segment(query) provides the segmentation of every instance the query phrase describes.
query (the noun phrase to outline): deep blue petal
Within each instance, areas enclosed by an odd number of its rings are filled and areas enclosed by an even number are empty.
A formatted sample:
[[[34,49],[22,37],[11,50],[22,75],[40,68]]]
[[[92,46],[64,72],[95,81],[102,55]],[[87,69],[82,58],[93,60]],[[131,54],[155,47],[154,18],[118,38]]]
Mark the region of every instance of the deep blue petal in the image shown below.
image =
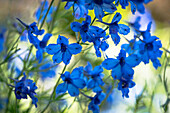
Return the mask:
[[[60,51],[61,47],[60,45],[54,44],[50,44],[46,47],[46,51],[47,53],[52,55],[58,53]]]
[[[68,50],[69,50],[71,54],[77,54],[81,52],[82,48],[82,46],[76,43],[75,43],[68,45]]]
[[[130,32],[130,28],[127,26],[123,24],[119,24],[119,33],[125,35],[126,35]]]
[[[63,61],[66,65],[70,63],[71,57],[72,55],[67,49],[66,52],[63,53],[62,58]]]
[[[119,62],[119,60],[111,58],[109,58],[107,59],[102,62],[102,66],[106,69],[109,70],[114,68]]]
[[[68,84],[68,93],[72,96],[78,96],[79,94],[79,89],[73,85],[72,84]]]
[[[60,51],[58,51],[58,52],[54,54],[52,58],[54,63],[60,63],[62,61],[62,57],[63,53]]]
[[[59,84],[56,89],[56,94],[63,93],[65,93],[66,92],[68,88],[68,85],[65,81],[64,83]]]
[[[81,24],[77,22],[72,22],[71,25],[71,29],[75,32],[79,32],[81,28]]]
[[[62,44],[63,42],[64,45],[68,45],[69,43],[68,39],[66,37],[62,36],[59,35],[57,40],[57,44]]]
[[[85,80],[83,79],[73,79],[72,81],[74,85],[78,88],[83,89],[86,85]]]

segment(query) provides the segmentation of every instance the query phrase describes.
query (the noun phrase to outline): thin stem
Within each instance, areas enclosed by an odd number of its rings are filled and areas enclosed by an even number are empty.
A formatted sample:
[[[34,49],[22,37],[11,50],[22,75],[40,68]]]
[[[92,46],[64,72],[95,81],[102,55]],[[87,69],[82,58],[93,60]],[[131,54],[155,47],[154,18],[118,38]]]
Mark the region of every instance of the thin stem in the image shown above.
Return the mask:
[[[47,109],[51,103],[53,101],[51,101],[53,96],[55,93],[55,91],[58,85],[61,78],[61,76],[64,72],[66,69],[67,65],[65,65],[63,69],[61,74],[60,75],[60,76],[57,81],[53,89],[53,91],[50,97],[49,101],[47,105],[43,110],[41,113],[44,113]]]
[[[44,24],[48,14],[51,7],[54,1],[55,0],[52,0],[49,6],[44,18],[42,23],[41,24],[39,29],[41,30],[41,28],[42,28]]]

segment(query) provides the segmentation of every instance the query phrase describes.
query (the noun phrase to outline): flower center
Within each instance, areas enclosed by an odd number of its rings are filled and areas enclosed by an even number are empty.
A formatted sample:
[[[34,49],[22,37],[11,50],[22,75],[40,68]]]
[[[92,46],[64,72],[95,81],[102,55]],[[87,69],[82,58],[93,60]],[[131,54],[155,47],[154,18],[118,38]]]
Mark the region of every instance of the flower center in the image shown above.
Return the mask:
[[[94,4],[95,3],[99,5],[103,4],[103,0],[94,0]]]
[[[82,30],[85,32],[87,32],[89,28],[88,23],[84,23],[86,24],[82,25]]]
[[[122,67],[125,63],[125,60],[122,56],[120,59],[120,62],[119,62]]]
[[[153,49],[153,44],[151,43],[147,43],[145,46],[146,49],[152,51]]]
[[[46,46],[46,42],[45,41],[41,41],[39,45],[40,45],[41,48],[45,48]]]
[[[61,52],[65,52],[66,50],[66,45],[62,43],[61,44]]]

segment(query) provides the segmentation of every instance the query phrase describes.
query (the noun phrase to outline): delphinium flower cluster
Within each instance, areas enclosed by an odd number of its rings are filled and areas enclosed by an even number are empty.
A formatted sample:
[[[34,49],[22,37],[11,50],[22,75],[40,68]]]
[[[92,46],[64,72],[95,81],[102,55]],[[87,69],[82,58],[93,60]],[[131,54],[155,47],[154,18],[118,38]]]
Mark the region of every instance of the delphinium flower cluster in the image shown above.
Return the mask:
[[[30,24],[26,24],[23,19],[16,18],[23,28],[23,31],[17,24],[15,27],[21,35],[28,35],[28,39],[31,46],[28,55],[24,58],[19,57],[24,63],[21,70],[17,69],[19,74],[16,79],[9,77],[14,81],[14,85],[10,84],[9,86],[14,89],[15,95],[17,99],[27,99],[27,95],[32,99],[32,103],[38,108],[38,99],[36,96],[36,89],[38,88],[33,80],[27,78],[30,73],[34,74],[31,70],[37,67],[43,80],[49,77],[54,77],[57,73],[53,70],[48,70],[50,69],[62,63],[65,65],[57,80],[47,104],[41,112],[45,112],[53,101],[60,95],[68,93],[71,97],[78,97],[82,96],[87,99],[88,105],[88,110],[90,110],[94,113],[99,113],[100,109],[99,105],[106,100],[106,93],[103,89],[106,84],[103,79],[106,75],[103,73],[104,69],[111,70],[109,74],[113,78],[112,81],[117,81],[117,87],[112,83],[113,87],[116,88],[122,92],[122,97],[129,98],[129,89],[135,86],[133,79],[135,73],[133,69],[143,61],[146,65],[151,60],[155,69],[161,66],[159,59],[163,53],[160,49],[162,46],[161,42],[158,37],[152,36],[150,30],[153,22],[149,23],[145,31],[141,31],[139,22],[142,17],[138,17],[134,23],[127,22],[127,25],[119,23],[122,21],[122,14],[116,10],[119,5],[124,9],[131,3],[131,12],[133,15],[137,11],[143,14],[145,10],[144,4],[148,3],[153,0],[82,0],[63,0],[58,2],[66,2],[65,9],[68,10],[72,8],[72,12],[74,20],[69,26],[76,35],[76,41],[72,43],[68,43],[71,39],[66,35],[62,34],[58,35],[56,42],[48,44],[48,40],[55,35],[49,30],[42,29],[43,25],[45,22],[49,25],[54,24],[55,19],[54,19],[59,6],[55,7],[53,4],[54,0],[49,4],[48,0],[44,0],[35,13],[36,21]],[[72,67],[72,71],[66,71],[67,67],[72,63],[77,61],[72,57],[84,54],[85,48],[90,45],[94,46],[95,51],[95,55],[103,61],[100,65],[93,67],[91,63],[87,61],[86,66],[77,66],[76,68]],[[121,47],[120,52],[117,57],[113,56],[109,58],[106,52],[109,47],[108,39],[111,38],[115,46],[120,46],[121,37],[125,37],[130,33],[131,29],[135,30],[133,40],[125,39],[129,42],[126,44],[122,44]],[[110,23],[102,19],[108,15],[113,15],[113,19]],[[93,9],[95,16],[93,20],[89,13]],[[54,65],[44,57],[49,55]],[[94,25],[94,22],[102,24],[104,27]],[[18,80],[26,70],[27,74],[19,80]],[[32,49],[32,48],[36,48],[35,59]],[[3,31],[0,35],[0,40],[3,40]],[[35,65],[29,65],[31,62],[36,63]],[[43,35],[43,39],[38,38]],[[3,46],[1,46],[0,51],[1,51]],[[110,51],[114,53],[114,50]]]

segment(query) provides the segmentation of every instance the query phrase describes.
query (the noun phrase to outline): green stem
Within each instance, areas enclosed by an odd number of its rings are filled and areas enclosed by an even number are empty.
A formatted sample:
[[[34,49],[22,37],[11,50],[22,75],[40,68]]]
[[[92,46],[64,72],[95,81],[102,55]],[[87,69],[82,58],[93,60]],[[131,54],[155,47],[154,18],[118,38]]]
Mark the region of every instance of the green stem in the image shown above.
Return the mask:
[[[66,69],[67,65],[65,65],[63,69],[61,74],[60,75],[60,76],[55,85],[53,89],[53,91],[50,97],[49,101],[47,105],[43,110],[41,113],[44,113],[47,109],[51,103],[53,101],[51,101],[53,96],[55,93],[55,91],[58,85],[61,78],[61,76],[64,72]]]
[[[48,14],[51,7],[54,1],[55,0],[52,0],[49,6],[44,18],[42,23],[41,24],[39,29],[41,30],[41,28],[42,28],[44,24]]]

